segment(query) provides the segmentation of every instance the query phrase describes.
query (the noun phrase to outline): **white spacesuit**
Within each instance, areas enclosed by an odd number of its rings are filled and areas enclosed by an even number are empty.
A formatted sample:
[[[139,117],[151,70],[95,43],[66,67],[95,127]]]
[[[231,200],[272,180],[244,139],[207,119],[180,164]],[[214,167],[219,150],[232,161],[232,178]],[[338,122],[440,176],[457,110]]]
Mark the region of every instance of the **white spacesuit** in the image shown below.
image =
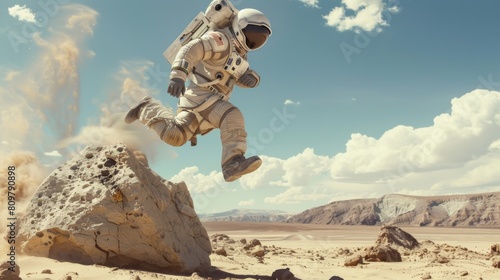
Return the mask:
[[[174,146],[182,146],[190,139],[192,145],[196,145],[196,135],[208,133],[214,128],[219,128],[222,145],[222,157],[221,162],[224,179],[229,182],[233,181],[259,168],[262,162],[258,156],[244,157],[247,147],[244,119],[240,110],[228,101],[234,85],[247,88],[256,87],[260,81],[259,75],[254,71],[250,69],[247,60],[247,52],[261,47],[271,34],[270,22],[263,13],[254,9],[244,9],[237,12],[228,22],[227,27],[220,29],[209,30],[198,38],[191,40],[180,48],[173,60],[168,88],[170,95],[179,97],[178,112],[176,116],[158,101],[150,97],[146,97],[130,110],[125,118],[126,123],[130,123],[138,119],[151,129],[155,130],[163,141]],[[185,82],[189,79],[191,81],[186,89]],[[213,1],[225,4],[228,1]]]

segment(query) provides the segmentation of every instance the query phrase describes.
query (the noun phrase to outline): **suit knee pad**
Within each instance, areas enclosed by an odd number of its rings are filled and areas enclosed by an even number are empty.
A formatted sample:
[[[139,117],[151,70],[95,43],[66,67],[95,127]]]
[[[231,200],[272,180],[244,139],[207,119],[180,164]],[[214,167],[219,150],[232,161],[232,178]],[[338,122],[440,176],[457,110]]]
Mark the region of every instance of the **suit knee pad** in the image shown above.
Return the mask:
[[[185,111],[181,111],[174,119],[163,119],[156,122],[150,125],[159,135],[162,140],[168,144],[174,146],[182,146],[195,135],[197,129],[199,124],[197,118],[193,113]]]

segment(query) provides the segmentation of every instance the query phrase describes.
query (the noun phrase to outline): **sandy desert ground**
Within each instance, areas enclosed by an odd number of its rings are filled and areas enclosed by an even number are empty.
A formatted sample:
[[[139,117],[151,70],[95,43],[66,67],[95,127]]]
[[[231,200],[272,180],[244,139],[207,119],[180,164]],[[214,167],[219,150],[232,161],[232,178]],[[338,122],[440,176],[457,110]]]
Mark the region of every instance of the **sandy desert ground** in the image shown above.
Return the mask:
[[[344,267],[345,260],[360,252],[366,247],[374,245],[381,227],[355,226],[337,226],[267,223],[204,222],[209,235],[214,238],[213,247],[219,253],[211,255],[212,265],[216,270],[204,275],[179,276],[94,265],[90,266],[59,262],[50,259],[25,256],[19,256],[18,260],[21,270],[21,279],[52,279],[56,280],[95,279],[136,279],[271,279],[271,274],[278,269],[290,268],[296,279],[310,280],[321,279],[453,279],[480,279],[487,280],[500,279],[500,269],[492,267],[492,263],[487,256],[490,251],[490,246],[500,242],[500,228],[462,228],[402,227],[419,241],[432,240],[420,248],[403,255],[403,261],[396,263],[368,262],[354,267]],[[245,249],[241,239],[246,239],[248,245],[254,239],[260,240],[262,247]]]

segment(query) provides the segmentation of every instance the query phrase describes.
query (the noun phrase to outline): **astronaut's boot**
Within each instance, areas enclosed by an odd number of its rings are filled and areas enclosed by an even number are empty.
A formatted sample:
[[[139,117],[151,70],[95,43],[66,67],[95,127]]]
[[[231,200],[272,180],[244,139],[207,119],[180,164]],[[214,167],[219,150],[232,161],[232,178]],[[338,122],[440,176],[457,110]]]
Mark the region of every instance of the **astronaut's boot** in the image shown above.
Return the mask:
[[[222,169],[223,175],[226,182],[231,182],[236,180],[242,176],[246,174],[250,173],[254,171],[260,167],[263,161],[257,156],[253,156],[249,158],[245,158],[245,157],[241,155],[237,155],[232,158],[224,164],[223,163]]]
[[[142,108],[152,100],[152,98],[153,97],[147,96],[140,100],[138,104],[131,108],[125,117],[125,122],[128,124],[132,123],[137,120],[138,120],[140,116],[140,112]]]

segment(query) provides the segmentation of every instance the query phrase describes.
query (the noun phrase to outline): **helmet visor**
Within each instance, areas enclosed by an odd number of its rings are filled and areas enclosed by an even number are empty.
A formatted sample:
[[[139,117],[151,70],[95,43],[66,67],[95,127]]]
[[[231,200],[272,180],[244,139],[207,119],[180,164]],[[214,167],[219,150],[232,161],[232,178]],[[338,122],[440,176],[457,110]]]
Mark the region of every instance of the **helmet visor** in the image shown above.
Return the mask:
[[[247,45],[249,49],[254,50],[260,48],[267,40],[270,35],[270,30],[264,26],[248,25],[246,27],[242,29],[244,36],[245,34],[246,41],[246,45]]]

